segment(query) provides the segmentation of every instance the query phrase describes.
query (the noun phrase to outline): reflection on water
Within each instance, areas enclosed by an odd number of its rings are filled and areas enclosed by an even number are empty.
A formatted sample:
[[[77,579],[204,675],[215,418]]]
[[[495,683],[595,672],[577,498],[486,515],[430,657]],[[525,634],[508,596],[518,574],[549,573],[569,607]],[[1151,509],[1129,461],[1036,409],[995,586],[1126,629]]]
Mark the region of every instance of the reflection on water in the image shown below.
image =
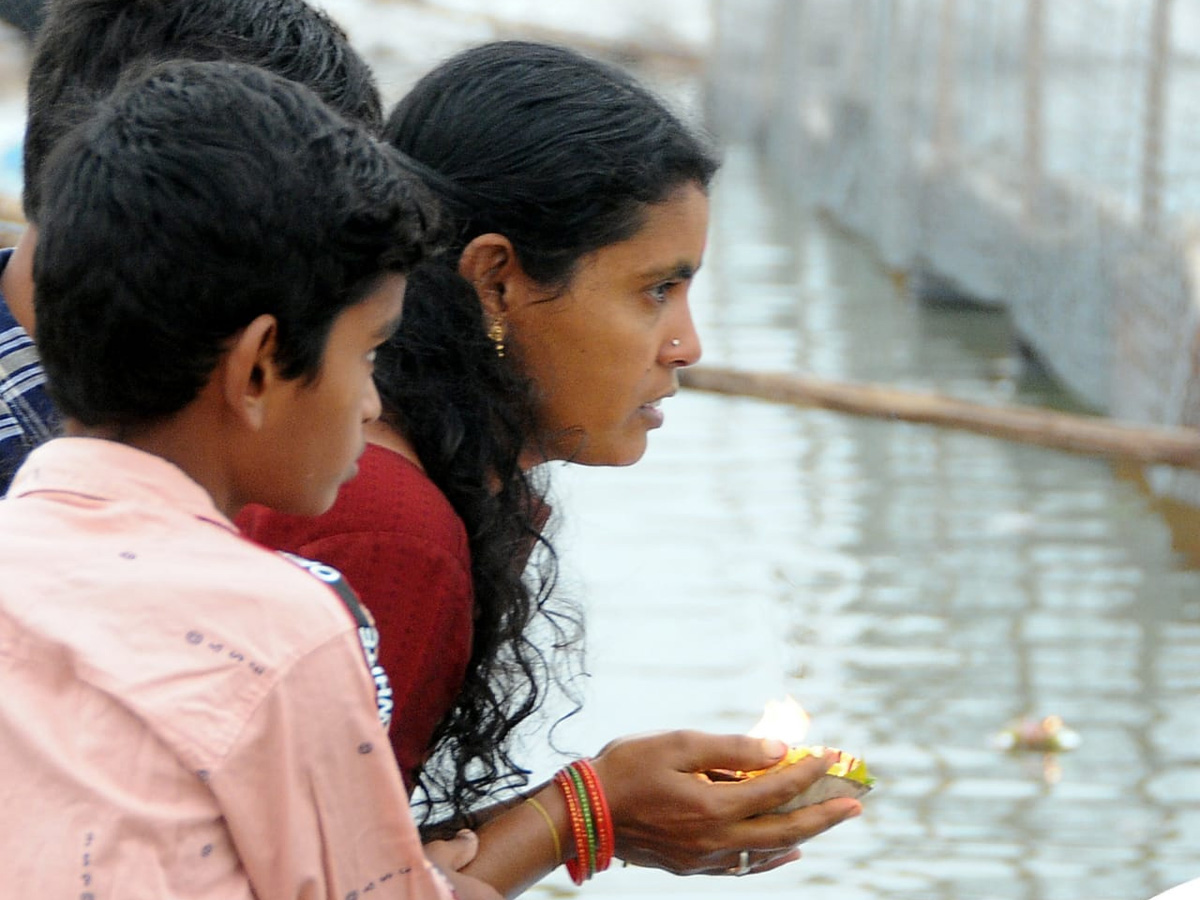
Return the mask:
[[[592,672],[587,709],[562,732],[568,748],[590,753],[616,734],[665,727],[747,731],[769,698],[791,693],[814,715],[809,738],[865,755],[879,781],[863,817],[813,841],[798,864],[753,879],[678,879],[632,868],[607,873],[584,888],[593,899],[691,895],[982,900],[1139,900],[1200,873],[1200,578],[1173,549],[1170,530],[1135,483],[1098,461],[949,430],[686,392],[667,404],[667,422],[642,464],[627,470],[558,469],[555,474],[567,522],[560,542],[569,574],[588,599]],[[715,194],[711,247],[694,300],[708,362],[896,384],[993,402],[1054,402],[1046,383],[1021,375],[1002,315],[917,305],[846,235],[781,207],[747,155],[732,153]],[[1057,759],[1000,753],[989,742],[1017,716],[1059,714],[1083,738],[1080,748]],[[557,875],[536,890],[544,895],[575,890]]]

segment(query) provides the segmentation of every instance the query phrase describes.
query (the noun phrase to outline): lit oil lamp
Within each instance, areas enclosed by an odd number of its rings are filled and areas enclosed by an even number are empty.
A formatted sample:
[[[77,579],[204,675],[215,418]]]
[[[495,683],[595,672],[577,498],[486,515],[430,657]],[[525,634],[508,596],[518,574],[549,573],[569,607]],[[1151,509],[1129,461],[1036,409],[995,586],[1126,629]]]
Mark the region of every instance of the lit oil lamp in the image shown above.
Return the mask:
[[[1040,718],[1024,718],[1013,721],[1003,730],[993,736],[992,745],[998,749],[1014,753],[1041,754],[1041,776],[1047,784],[1053,785],[1061,781],[1063,769],[1059,759],[1060,754],[1076,749],[1081,743],[1080,734],[1066,726],[1061,717],[1053,714]]]
[[[810,756],[821,756],[830,763],[824,775],[804,791],[774,811],[782,813],[840,797],[858,798],[870,790],[875,782],[864,761],[835,748],[804,744],[811,718],[794,699],[789,696],[782,701],[768,700],[762,718],[749,732],[749,736],[782,740],[790,747],[783,760],[768,769],[737,773],[740,778],[754,777],[798,762]]]
[[[1053,714],[1040,719],[1024,718],[1011,723],[994,737],[993,743],[998,749],[1014,751],[1028,751],[1048,753],[1055,753],[1069,751],[1077,748],[1080,743],[1080,737],[1078,733],[1066,726],[1061,717]]]

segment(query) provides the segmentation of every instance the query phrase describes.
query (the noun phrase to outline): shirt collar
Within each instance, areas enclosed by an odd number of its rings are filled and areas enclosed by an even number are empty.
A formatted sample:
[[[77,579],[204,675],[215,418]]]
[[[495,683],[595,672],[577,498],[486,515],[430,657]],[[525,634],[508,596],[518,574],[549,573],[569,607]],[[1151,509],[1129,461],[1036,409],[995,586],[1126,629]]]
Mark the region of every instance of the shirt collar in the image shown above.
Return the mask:
[[[214,523],[236,533],[236,528],[216,507],[207,491],[177,466],[163,458],[121,443],[101,439],[80,437],[64,437],[51,440],[33,451],[18,471],[8,493],[9,499],[39,492],[69,493],[102,500],[123,501],[170,507]]]

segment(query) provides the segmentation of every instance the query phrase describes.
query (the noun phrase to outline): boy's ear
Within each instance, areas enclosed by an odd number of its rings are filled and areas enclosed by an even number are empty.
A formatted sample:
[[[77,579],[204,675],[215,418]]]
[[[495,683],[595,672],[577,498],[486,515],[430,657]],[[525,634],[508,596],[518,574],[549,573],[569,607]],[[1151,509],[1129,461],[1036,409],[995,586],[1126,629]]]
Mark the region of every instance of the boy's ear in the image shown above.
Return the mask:
[[[529,292],[531,282],[520,263],[510,240],[503,235],[496,233],[486,233],[473,239],[462,251],[458,267],[460,275],[473,285],[487,314],[493,317],[502,317]]]
[[[279,379],[275,355],[278,333],[277,321],[273,316],[264,314],[259,316],[235,336],[226,355],[223,370],[223,396],[233,415],[254,430],[259,430],[266,421],[266,402],[270,389]]]

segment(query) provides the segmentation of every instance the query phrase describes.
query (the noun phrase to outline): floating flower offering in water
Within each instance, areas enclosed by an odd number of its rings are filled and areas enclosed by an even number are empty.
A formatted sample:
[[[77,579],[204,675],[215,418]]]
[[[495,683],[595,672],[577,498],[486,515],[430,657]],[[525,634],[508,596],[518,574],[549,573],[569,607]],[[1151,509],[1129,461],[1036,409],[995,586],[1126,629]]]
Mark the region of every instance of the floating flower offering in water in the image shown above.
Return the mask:
[[[777,808],[775,812],[786,812],[840,797],[858,798],[870,790],[875,781],[863,760],[837,749],[818,745],[804,746],[802,742],[807,733],[810,717],[796,701],[789,696],[782,701],[768,701],[763,717],[749,732],[750,736],[779,739],[788,744],[790,749],[782,761],[767,769],[735,773],[740,778],[750,778],[794,764],[811,756],[820,756],[829,761],[829,767],[821,778],[791,800]]]
[[[1081,740],[1078,733],[1066,726],[1060,716],[1050,715],[1039,719],[1025,718],[1013,722],[993,738],[993,743],[998,749],[1014,751],[1026,751],[1052,753],[1069,751],[1079,747]]]

